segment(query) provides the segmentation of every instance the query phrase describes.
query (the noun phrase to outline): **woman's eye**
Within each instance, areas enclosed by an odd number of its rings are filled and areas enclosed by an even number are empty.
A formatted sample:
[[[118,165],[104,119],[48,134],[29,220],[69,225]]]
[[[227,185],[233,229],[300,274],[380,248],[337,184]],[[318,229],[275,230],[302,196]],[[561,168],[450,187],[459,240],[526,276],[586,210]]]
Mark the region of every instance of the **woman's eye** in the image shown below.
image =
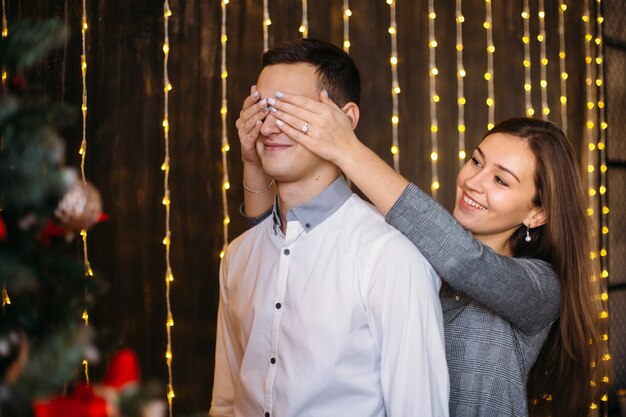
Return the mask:
[[[498,183],[500,185],[508,187],[508,184],[498,176],[495,177],[496,183]]]
[[[481,165],[477,158],[475,157],[471,157],[472,164],[477,167],[480,167]]]

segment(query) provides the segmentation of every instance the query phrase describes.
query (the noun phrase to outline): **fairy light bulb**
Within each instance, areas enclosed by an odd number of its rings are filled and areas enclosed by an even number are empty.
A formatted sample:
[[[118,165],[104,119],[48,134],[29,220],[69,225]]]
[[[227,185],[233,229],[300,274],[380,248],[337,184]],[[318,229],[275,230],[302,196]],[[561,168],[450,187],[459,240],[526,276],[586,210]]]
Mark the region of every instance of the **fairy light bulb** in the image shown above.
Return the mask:
[[[396,2],[393,0],[387,0],[390,10],[390,24],[388,30],[390,36],[391,48],[390,64],[392,79],[391,91],[392,103],[392,118],[391,116],[392,128],[392,154],[394,169],[399,173],[399,158],[400,156],[398,134],[399,114],[399,101],[398,96],[401,90],[399,85],[397,63],[398,65],[397,50],[397,33],[396,10]]]
[[[268,0],[263,0],[263,37],[264,53],[269,49],[269,27],[272,23],[270,18]]]
[[[349,25],[350,17],[352,16],[352,12],[349,5],[349,0],[343,0],[343,12],[342,16],[343,22],[343,49],[346,53],[350,52],[351,41],[349,35]]]
[[[493,32],[492,9],[491,0],[485,0],[485,21],[483,25],[486,31],[487,51],[487,71],[485,74],[485,78],[487,82],[488,90],[488,94],[486,102],[488,109],[488,130],[494,127],[495,113],[494,72],[494,59],[495,47],[493,41]]]
[[[304,38],[308,37],[309,26],[308,21],[308,11],[307,0],[301,0],[302,8],[302,20],[301,24],[299,28],[299,32],[301,33]]]
[[[168,0],[164,0],[163,5],[164,38],[163,47],[164,58],[163,63],[163,87],[164,99],[163,122],[162,120],[165,154],[164,163],[160,166],[164,176],[164,197],[162,202],[165,209],[165,235],[163,242],[165,249],[166,277],[165,281],[166,317],[166,363],[168,375],[168,392],[167,396],[169,417],[173,417],[173,382],[172,363],[173,359],[172,348],[172,339],[171,330],[173,323],[173,316],[171,308],[170,292],[173,281],[173,275],[170,260],[171,238],[170,220],[171,210],[171,195],[169,186],[170,164],[170,142],[169,133],[170,129],[169,116],[169,96],[170,92],[173,88],[169,79],[168,66],[169,57],[171,50],[169,38],[169,20],[172,15]]]
[[[430,99],[429,103],[430,117],[431,157],[431,181],[433,185],[431,187],[431,195],[435,200],[437,197],[437,192],[439,188],[438,168],[437,164],[438,156],[438,130],[437,107],[437,103],[439,99],[436,89],[436,79],[438,72],[436,65],[436,53],[437,43],[435,34],[436,14],[434,6],[434,0],[428,0],[428,25],[429,69],[429,91]]]
[[[463,37],[463,27],[464,17],[462,13],[462,0],[456,0],[456,6],[455,18],[456,26],[456,56],[457,90],[457,113],[458,155],[459,169],[465,164],[466,152],[465,133],[466,129],[465,124],[465,106],[464,79],[466,75],[463,62],[463,52],[464,48]]]
[[[541,111],[543,119],[547,120],[550,113],[550,109],[548,105],[547,85],[548,87],[547,78],[547,68],[548,62],[546,50],[546,41],[545,18],[544,0],[539,0],[539,9],[538,13],[539,29],[539,34],[537,37],[540,47],[540,87],[542,108]]]
[[[524,32],[522,37],[522,41],[524,49],[524,57],[523,61],[524,73],[524,84],[525,106],[526,115],[530,117],[534,115],[534,110],[532,106],[532,98],[531,94],[532,90],[531,69],[530,36],[530,17],[529,0],[524,0],[523,5],[522,17],[523,21]]]

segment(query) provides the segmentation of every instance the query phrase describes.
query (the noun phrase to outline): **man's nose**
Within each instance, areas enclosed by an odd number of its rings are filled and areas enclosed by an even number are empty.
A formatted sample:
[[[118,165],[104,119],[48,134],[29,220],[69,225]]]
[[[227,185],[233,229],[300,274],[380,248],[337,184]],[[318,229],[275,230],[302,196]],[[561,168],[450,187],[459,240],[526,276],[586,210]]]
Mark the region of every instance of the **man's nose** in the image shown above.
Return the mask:
[[[281,133],[281,130],[276,124],[277,119],[271,111],[266,117],[261,126],[260,132],[263,136],[267,137]]]

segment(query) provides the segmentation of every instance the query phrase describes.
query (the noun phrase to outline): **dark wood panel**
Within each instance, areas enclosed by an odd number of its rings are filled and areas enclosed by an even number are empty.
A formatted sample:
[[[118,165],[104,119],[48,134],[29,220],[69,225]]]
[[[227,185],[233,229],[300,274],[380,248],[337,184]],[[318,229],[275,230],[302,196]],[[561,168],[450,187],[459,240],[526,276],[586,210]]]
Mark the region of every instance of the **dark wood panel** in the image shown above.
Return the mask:
[[[96,0],[88,2],[88,91],[89,95],[87,177],[100,189],[111,220],[90,232],[89,243],[92,266],[110,281],[110,291],[92,315],[96,326],[117,330],[121,344],[138,350],[144,375],[165,381],[165,262],[162,241],[165,231],[162,172],[160,168],[164,154],[161,122],[163,115],[163,3],[155,0],[114,1]],[[218,286],[219,253],[222,247],[222,201],[220,37],[221,14],[219,1],[172,0],[170,76],[174,88],[170,94],[172,267],[176,278],[172,290],[175,407],[177,414],[207,410],[210,405]],[[398,0],[398,32],[401,172],[419,185],[429,189],[431,178],[428,61],[428,22],[426,1]],[[359,137],[391,164],[391,93],[389,7],[383,0],[351,1],[353,15],[350,21],[351,53],[361,70],[363,89]],[[231,147],[228,159],[231,189],[228,193],[231,239],[241,233],[246,226],[237,213],[242,198],[240,153],[234,124],[242,101],[258,76],[263,48],[261,0],[240,0],[228,3],[228,131]],[[455,179],[458,166],[454,1],[437,1],[437,80],[440,157],[438,163],[441,186],[438,199],[449,208],[453,204]],[[54,16],[63,19],[71,29],[71,39],[35,72],[48,94],[79,106],[81,101],[80,55],[80,2],[65,0],[19,0],[7,2],[9,26],[20,19]],[[524,113],[521,2],[514,0],[493,2],[496,120]],[[485,0],[463,1],[465,58],[466,138],[468,151],[479,142],[487,126],[486,41],[484,27]],[[568,113],[570,138],[580,149],[584,130],[584,60],[581,4],[570,2],[567,14]],[[309,35],[341,44],[343,33],[341,0],[309,1]],[[297,37],[302,14],[300,0],[270,0],[270,46]],[[546,1],[551,119],[560,120],[558,101],[558,55],[556,1]],[[531,25],[533,41],[533,105],[540,106],[536,6],[533,2]],[[66,130],[69,163],[78,166],[81,129],[79,123]]]

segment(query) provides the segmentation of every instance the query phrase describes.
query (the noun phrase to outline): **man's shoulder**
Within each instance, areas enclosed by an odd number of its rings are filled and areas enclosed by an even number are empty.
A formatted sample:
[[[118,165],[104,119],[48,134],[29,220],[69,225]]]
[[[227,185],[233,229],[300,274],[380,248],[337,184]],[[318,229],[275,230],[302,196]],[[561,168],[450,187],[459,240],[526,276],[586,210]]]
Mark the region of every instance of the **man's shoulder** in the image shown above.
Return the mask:
[[[267,228],[271,226],[271,222],[273,222],[272,216],[267,216],[263,221],[248,229],[234,239],[229,243],[225,253],[225,258],[230,257],[242,250],[249,251],[252,247],[258,243],[259,239],[267,234]]]

